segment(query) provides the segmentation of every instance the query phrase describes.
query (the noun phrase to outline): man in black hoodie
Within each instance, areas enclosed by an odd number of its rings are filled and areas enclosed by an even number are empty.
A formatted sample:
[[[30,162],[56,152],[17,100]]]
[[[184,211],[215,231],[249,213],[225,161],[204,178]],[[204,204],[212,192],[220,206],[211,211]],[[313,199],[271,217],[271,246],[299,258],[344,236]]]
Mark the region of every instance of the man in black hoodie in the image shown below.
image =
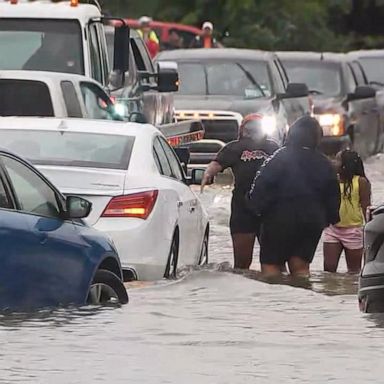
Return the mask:
[[[329,160],[317,150],[323,133],[318,121],[306,115],[295,122],[291,127],[288,134],[286,145],[267,161],[255,178],[249,194],[249,207],[254,213],[262,218],[262,223],[260,239],[260,260],[263,273],[268,276],[280,275],[282,267],[287,261],[291,275],[309,275],[309,266],[312,261],[324,227],[339,222],[340,191],[337,176]]]

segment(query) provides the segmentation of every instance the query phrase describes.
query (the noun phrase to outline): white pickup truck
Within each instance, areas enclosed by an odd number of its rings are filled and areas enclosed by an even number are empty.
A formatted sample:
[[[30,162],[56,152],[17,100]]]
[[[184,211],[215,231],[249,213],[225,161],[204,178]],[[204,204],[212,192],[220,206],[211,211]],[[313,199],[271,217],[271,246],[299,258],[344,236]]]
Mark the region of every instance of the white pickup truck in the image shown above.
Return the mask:
[[[25,116],[56,117],[63,118],[67,117],[78,118],[121,120],[124,113],[119,114],[119,108],[123,108],[123,105],[115,105],[112,100],[100,85],[95,81],[84,76],[50,72],[36,71],[0,71],[0,95],[4,95],[0,104],[0,116]]]

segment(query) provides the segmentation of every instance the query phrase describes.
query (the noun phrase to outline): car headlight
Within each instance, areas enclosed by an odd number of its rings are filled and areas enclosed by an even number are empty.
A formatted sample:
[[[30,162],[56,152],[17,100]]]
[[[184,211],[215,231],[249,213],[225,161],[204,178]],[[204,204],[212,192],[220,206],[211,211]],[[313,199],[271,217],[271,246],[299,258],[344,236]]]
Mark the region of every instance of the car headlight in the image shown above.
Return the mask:
[[[277,126],[277,120],[275,116],[271,115],[267,115],[263,116],[261,121],[262,127],[263,130],[266,135],[272,135],[276,132]]]
[[[127,115],[126,110],[127,109],[125,105],[121,103],[117,103],[113,105],[115,113],[119,115],[120,116],[125,117]]]
[[[342,115],[338,114],[327,113],[329,114],[325,114],[315,115],[315,116],[321,126],[323,130],[324,136],[339,136],[343,135],[345,131],[344,128],[344,120]]]

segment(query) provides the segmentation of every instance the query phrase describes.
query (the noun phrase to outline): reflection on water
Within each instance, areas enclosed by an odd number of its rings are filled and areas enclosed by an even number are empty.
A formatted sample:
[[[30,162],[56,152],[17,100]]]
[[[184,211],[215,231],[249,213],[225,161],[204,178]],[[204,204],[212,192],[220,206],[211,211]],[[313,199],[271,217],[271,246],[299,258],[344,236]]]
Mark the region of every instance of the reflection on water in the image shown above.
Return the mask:
[[[204,384],[338,383],[343,384],[382,383],[382,351],[384,332],[384,315],[363,315],[359,312],[356,297],[357,277],[345,274],[345,264],[341,265],[340,274],[334,275],[322,272],[322,251],[320,246],[314,261],[310,279],[293,280],[286,276],[272,284],[262,283],[256,256],[250,272],[233,271],[231,243],[227,226],[229,217],[230,188],[210,187],[202,197],[212,219],[212,235],[210,245],[210,264],[202,268],[181,270],[179,281],[129,284],[130,304],[122,307],[61,309],[29,315],[22,314],[0,315],[0,333],[3,346],[0,352],[1,383],[75,384],[79,383]],[[384,193],[384,178],[380,157],[369,161],[368,172],[373,182],[375,200],[380,200]]]

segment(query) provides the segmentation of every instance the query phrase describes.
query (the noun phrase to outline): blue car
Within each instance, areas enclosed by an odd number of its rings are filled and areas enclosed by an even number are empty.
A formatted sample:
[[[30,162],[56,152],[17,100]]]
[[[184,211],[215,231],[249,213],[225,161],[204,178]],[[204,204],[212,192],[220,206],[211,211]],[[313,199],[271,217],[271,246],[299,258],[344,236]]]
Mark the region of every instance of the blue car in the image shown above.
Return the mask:
[[[81,219],[88,216],[92,207],[91,203],[77,196],[63,196],[43,175],[27,162],[11,153],[0,149],[0,310],[29,310],[60,305],[100,304],[108,302],[128,303],[127,293],[122,281],[122,273],[119,258],[112,242],[103,234],[87,226]]]

